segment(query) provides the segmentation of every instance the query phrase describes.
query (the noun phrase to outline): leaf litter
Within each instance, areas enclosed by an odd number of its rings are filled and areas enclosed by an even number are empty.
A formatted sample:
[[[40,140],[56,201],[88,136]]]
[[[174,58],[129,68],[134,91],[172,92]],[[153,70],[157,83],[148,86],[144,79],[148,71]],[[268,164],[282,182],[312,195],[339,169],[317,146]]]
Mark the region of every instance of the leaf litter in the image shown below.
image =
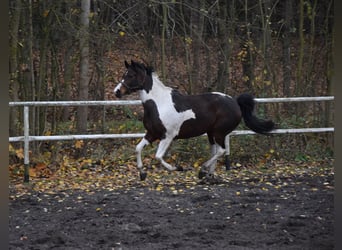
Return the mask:
[[[127,190],[137,187],[144,187],[161,192],[166,190],[177,194],[181,194],[187,189],[191,190],[195,186],[201,184],[198,178],[198,172],[203,158],[197,159],[189,159],[193,162],[189,162],[182,158],[176,153],[168,157],[169,163],[183,167],[185,171],[170,172],[164,169],[154,158],[153,151],[144,156],[143,163],[147,166],[148,178],[144,181],[140,181],[139,177],[139,173],[137,169],[134,154],[129,156],[117,153],[115,157],[111,156],[102,159],[81,157],[82,158],[74,158],[64,154],[59,162],[39,162],[30,167],[30,184],[25,186],[22,182],[23,178],[23,166],[19,164],[14,164],[9,166],[10,174],[10,184],[17,190],[16,195],[20,196],[31,190],[52,194],[67,190],[82,190],[87,192],[91,192],[95,190],[107,190],[111,191],[123,189]],[[246,164],[234,162],[231,171],[226,171],[223,166],[223,162],[219,162],[215,172],[215,176],[219,183],[229,186],[231,182],[257,187],[266,192],[271,189],[280,189],[289,185],[289,181],[299,185],[301,184],[301,176],[326,176],[333,175],[332,160],[310,161],[311,162],[294,163],[283,160],[269,160],[267,155],[254,165]],[[330,181],[324,182],[324,187],[328,189],[333,189],[334,185]],[[77,148],[82,144],[83,146],[83,141],[76,141],[75,146]],[[315,191],[315,187],[312,187],[311,191]],[[267,158],[267,164],[265,164],[265,158]]]
[[[295,163],[278,160],[253,165],[233,162],[231,171],[226,172],[223,166],[223,162],[219,162],[216,173],[219,181],[215,184],[200,183],[197,176],[200,165],[196,166],[182,159],[169,157],[171,163],[181,165],[185,171],[181,172],[169,172],[162,168],[150,153],[146,155],[144,161],[148,167],[148,177],[144,182],[140,181],[134,157],[117,154],[115,158],[107,157],[100,160],[96,159],[63,157],[50,175],[41,175],[43,164],[32,167],[34,173],[29,185],[22,184],[22,172],[11,173],[10,186],[10,245],[17,248],[35,247],[42,249],[49,248],[116,249],[118,245],[124,249],[159,249],[166,248],[199,249],[203,248],[222,249],[246,248],[261,249],[267,248],[274,249],[332,249],[333,229],[333,205],[334,171],[330,160]]]

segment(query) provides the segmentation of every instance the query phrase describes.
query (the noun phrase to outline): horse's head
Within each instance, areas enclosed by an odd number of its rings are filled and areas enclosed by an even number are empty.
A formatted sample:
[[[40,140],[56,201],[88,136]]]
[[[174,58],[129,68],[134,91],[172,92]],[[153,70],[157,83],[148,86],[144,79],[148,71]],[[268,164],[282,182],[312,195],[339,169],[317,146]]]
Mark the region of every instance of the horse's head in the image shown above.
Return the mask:
[[[120,98],[124,95],[126,95],[139,90],[143,90],[144,89],[144,85],[150,80],[151,73],[151,69],[142,64],[135,62],[132,59],[130,64],[126,61],[125,60],[126,71],[123,75],[122,79],[115,88],[114,91],[116,97]]]

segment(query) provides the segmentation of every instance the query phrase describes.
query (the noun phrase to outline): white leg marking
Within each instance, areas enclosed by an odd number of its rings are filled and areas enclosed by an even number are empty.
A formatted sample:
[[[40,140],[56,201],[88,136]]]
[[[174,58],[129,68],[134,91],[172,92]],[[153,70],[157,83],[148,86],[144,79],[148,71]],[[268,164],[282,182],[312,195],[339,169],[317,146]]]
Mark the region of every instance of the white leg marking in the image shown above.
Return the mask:
[[[216,154],[217,150],[217,145],[216,144],[212,144],[211,147],[211,156],[214,156]]]
[[[177,169],[178,168],[174,167],[163,160],[163,157],[166,152],[166,151],[170,145],[172,141],[172,138],[166,138],[162,140],[161,140],[158,146],[158,148],[156,154],[156,158],[161,162],[163,166],[167,168],[168,170],[173,171]]]
[[[141,153],[144,147],[150,143],[144,138],[137,144],[136,148],[137,158],[137,166],[140,171],[142,170],[143,165],[141,157]]]
[[[212,145],[211,146],[211,157],[213,157],[217,154],[218,150],[218,148],[219,146],[215,144],[214,144]],[[212,164],[216,165],[217,161],[217,159],[210,165],[214,165]],[[205,162],[204,165],[206,164]]]
[[[225,155],[228,155],[229,157],[230,153],[230,139],[229,135],[230,134],[226,135],[225,140]]]
[[[216,163],[219,157],[220,157],[224,154],[225,150],[220,146],[216,144],[215,143],[216,147],[216,153],[206,162],[202,165],[206,168],[209,168],[209,174],[211,174],[215,171],[216,165]]]

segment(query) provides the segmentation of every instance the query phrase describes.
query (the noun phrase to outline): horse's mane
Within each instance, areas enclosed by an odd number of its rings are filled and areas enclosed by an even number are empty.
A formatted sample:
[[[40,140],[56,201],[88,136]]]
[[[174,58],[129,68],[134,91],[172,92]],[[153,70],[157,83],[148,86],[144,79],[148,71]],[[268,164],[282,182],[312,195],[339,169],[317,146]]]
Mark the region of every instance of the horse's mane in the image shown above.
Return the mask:
[[[144,61],[144,63],[136,62],[134,62],[135,65],[147,71],[146,72],[146,73],[151,76],[154,71],[154,68]]]

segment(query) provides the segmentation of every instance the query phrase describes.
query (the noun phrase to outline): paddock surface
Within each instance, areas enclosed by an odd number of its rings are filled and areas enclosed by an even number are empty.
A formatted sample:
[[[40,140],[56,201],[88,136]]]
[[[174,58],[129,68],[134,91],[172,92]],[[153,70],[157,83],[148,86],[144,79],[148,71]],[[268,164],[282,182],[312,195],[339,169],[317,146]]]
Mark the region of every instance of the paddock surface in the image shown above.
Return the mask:
[[[128,189],[83,191],[67,190],[50,194],[34,190],[22,195],[17,195],[17,190],[10,186],[9,217],[9,249],[181,249],[298,249],[334,249],[334,179],[332,167],[326,168],[318,166],[313,169],[279,176],[271,176],[265,181],[255,176],[242,180],[237,178],[225,179],[216,184],[207,184],[199,183],[190,186],[183,183],[176,184],[170,188],[159,189],[147,185],[143,185],[138,181]]]

